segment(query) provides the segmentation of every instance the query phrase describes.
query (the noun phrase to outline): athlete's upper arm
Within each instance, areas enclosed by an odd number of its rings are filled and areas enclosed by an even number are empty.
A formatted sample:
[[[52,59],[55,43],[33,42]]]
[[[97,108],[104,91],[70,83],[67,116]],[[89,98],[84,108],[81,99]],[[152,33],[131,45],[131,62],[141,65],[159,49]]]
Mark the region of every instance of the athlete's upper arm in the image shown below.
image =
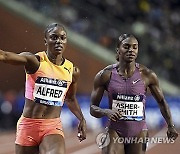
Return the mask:
[[[106,86],[110,79],[111,73],[111,71],[109,70],[103,70],[99,71],[96,75],[94,80],[94,84],[93,89],[91,93],[91,105],[94,105],[99,106],[101,100],[105,90]]]
[[[40,57],[37,55],[35,55],[30,52],[23,52],[18,55],[22,56],[26,58],[26,63],[24,64],[26,71],[28,74],[32,74],[36,72],[38,70],[40,63]]]
[[[73,66],[73,69],[72,82],[67,92],[66,97],[66,102],[68,99],[72,99],[71,100],[75,98],[76,96],[77,86],[78,80],[80,76],[80,72],[79,68],[75,66],[74,68]]]
[[[164,101],[164,96],[159,84],[159,81],[157,75],[152,71],[150,71],[148,76],[149,80],[149,88],[152,94],[158,103],[160,103],[163,99]]]

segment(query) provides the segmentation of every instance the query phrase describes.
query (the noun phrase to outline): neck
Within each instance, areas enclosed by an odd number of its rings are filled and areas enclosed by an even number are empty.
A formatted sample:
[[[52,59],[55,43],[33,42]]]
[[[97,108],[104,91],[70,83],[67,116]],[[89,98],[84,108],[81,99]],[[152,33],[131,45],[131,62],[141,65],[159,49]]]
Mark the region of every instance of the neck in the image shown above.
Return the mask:
[[[64,61],[64,59],[61,54],[57,55],[58,56],[51,54],[52,53],[47,51],[46,54],[47,52],[47,56],[50,61],[54,64],[58,65],[62,65]]]
[[[120,75],[122,75],[127,78],[132,76],[135,70],[135,62],[134,61],[130,63],[126,63],[122,61],[120,61],[118,65],[118,71]]]

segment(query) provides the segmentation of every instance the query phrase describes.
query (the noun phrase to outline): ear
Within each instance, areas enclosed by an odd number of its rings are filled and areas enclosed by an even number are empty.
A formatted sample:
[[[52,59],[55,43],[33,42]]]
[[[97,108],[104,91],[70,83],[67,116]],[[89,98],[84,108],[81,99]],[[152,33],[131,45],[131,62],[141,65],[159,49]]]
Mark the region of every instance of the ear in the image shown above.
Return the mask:
[[[47,41],[45,37],[44,41],[45,45],[47,45]]]
[[[116,57],[115,57],[118,62],[119,60],[119,50],[120,49],[116,48]]]
[[[119,56],[120,53],[119,48],[116,48],[116,52]]]

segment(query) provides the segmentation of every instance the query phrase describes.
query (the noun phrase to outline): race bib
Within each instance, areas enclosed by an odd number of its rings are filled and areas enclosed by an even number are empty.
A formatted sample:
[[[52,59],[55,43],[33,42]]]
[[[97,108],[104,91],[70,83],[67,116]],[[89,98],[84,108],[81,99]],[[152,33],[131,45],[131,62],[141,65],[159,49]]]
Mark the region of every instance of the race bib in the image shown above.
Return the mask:
[[[48,105],[59,106],[63,106],[63,102],[64,96],[66,92],[67,88],[67,81],[66,81],[55,79],[44,77],[38,77],[35,83],[35,86],[33,94],[35,103],[39,103]]]
[[[143,102],[143,95],[126,95],[120,94],[116,94],[114,95],[113,96],[112,109],[115,110],[119,110],[117,111],[122,112],[123,115],[121,119],[126,120],[131,120],[140,121],[144,119],[144,106],[142,100]]]

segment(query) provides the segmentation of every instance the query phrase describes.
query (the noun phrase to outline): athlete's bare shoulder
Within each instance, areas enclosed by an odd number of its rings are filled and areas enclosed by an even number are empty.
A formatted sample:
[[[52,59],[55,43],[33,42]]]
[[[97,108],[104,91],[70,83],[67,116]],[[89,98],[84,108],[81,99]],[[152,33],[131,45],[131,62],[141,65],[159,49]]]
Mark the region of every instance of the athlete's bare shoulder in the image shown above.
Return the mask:
[[[95,81],[102,84],[103,85],[109,82],[111,75],[112,70],[114,66],[113,64],[107,66],[106,67],[98,72],[95,77]]]
[[[112,64],[107,66],[102,70],[110,70],[110,72],[113,68],[115,64]]]
[[[28,51],[24,51],[20,53],[18,54],[20,55],[27,56],[31,56],[34,55],[34,54]]]
[[[157,76],[154,71],[153,71],[145,66],[141,64],[140,65],[139,69],[141,74],[142,74],[142,76],[146,82],[148,82],[147,86],[148,85],[152,84],[156,82],[157,82],[158,79]]]
[[[111,65],[109,65],[105,67],[105,68],[100,71],[99,71],[97,75],[98,75],[102,78],[106,78],[110,76],[113,68],[113,64]]]
[[[151,70],[145,66],[141,64],[139,64],[139,69],[140,71],[143,75],[147,75],[151,73],[153,71]]]
[[[145,66],[141,64],[138,66],[140,66],[139,69],[142,74],[146,76],[150,76],[154,74],[155,74],[154,71]]]
[[[80,69],[76,66],[74,66],[73,69],[73,82],[77,82],[80,76]]]
[[[39,55],[37,55],[31,52],[27,51],[24,51],[18,54],[22,56],[28,56],[35,57],[39,60],[37,61],[40,61],[40,59]]]

